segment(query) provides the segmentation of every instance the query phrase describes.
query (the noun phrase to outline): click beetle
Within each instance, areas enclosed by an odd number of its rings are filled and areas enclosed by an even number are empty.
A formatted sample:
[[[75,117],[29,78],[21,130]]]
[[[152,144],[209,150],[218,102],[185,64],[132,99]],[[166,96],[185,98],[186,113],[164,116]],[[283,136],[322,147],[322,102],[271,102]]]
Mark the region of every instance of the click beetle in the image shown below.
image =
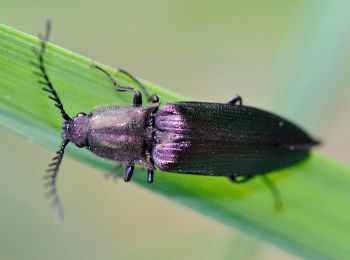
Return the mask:
[[[238,182],[246,181],[257,175],[264,176],[265,173],[292,165],[306,158],[310,149],[318,143],[299,127],[287,120],[274,114],[242,104],[242,100],[238,95],[227,103],[191,102],[178,102],[170,103],[160,106],[160,100],[156,94],[149,95],[142,83],[124,70],[118,70],[135,82],[151,104],[147,106],[142,106],[142,95],[140,91],[132,87],[120,86],[110,74],[102,68],[94,64],[92,66],[107,76],[117,91],[122,92],[132,92],[134,96],[132,106],[117,106],[113,105],[97,108],[88,114],[80,113],[73,117],[67,114],[59,97],[50,80],[44,64],[44,55],[50,31],[50,24],[48,23],[46,34],[41,40],[41,48],[38,55],[40,74],[43,80],[38,81],[44,86],[43,90],[49,93],[49,98],[55,102],[55,106],[59,109],[64,120],[62,127],[62,143],[47,171],[48,184],[58,216],[63,214],[56,188],[56,178],[64,154],[65,148],[69,142],[74,143],[77,147],[89,149],[92,153],[100,157],[119,162],[125,167],[123,177],[126,182],[131,181],[135,164],[144,167],[147,171],[147,183],[153,183],[155,168],[166,172],[212,176],[227,176],[231,181]],[[266,182],[278,198],[278,193],[269,180],[265,178]]]

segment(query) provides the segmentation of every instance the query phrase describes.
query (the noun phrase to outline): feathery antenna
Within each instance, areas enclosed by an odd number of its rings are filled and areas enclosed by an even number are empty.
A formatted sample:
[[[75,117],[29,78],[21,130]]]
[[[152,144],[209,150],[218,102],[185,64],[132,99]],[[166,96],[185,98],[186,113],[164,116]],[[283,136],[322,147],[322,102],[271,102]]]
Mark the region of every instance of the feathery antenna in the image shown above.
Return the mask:
[[[39,80],[38,83],[43,85],[45,86],[41,89],[49,93],[48,97],[54,101],[55,103],[54,105],[59,109],[64,120],[69,120],[70,118],[66,112],[65,111],[63,105],[54,88],[50,80],[45,67],[44,64],[44,56],[46,48],[46,43],[48,40],[50,35],[51,27],[51,22],[47,21],[46,31],[45,34],[44,39],[40,33],[39,36],[40,40],[41,38],[41,49],[39,53],[38,54],[39,64],[39,68],[41,73],[37,75],[39,75],[45,80]]]
[[[49,190],[48,194],[52,199],[52,205],[55,210],[56,218],[59,221],[63,219],[63,210],[57,190],[56,185],[57,176],[62,159],[64,154],[65,148],[69,142],[69,140],[64,139],[61,144],[60,149],[56,152],[56,156],[52,160],[46,172],[49,173],[43,177],[46,179],[45,185]],[[50,35],[51,25],[50,21],[47,21],[47,25],[45,34],[44,39],[41,34],[39,37],[41,40],[41,48],[39,52],[35,51],[38,56],[39,65],[35,64],[40,70],[41,73],[35,73],[43,79],[38,81],[40,84],[44,85],[43,90],[49,93],[49,98],[55,102],[55,106],[59,109],[64,120],[70,120],[70,118],[63,108],[63,105],[54,88],[50,80],[44,65],[44,56],[46,48],[46,43],[48,40]]]
[[[56,156],[52,158],[52,163],[49,164],[49,168],[46,171],[48,174],[44,176],[44,179],[48,181],[45,184],[46,187],[49,188],[48,196],[52,197],[52,205],[55,210],[57,220],[59,220],[59,221],[63,219],[63,210],[57,190],[56,185],[57,175],[64,153],[66,145],[70,142],[67,140],[63,140],[60,149],[56,152]]]

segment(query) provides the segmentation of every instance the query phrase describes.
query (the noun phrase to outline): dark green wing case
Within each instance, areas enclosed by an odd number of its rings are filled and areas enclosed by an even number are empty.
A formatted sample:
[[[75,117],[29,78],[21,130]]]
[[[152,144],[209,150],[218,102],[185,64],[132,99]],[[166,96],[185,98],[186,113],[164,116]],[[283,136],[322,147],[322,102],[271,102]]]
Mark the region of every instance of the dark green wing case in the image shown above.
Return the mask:
[[[155,144],[152,155],[156,166],[164,171],[207,175],[219,175],[252,176],[288,166],[293,164],[305,158],[308,154],[309,148],[316,144],[303,130],[290,122],[278,116],[252,107],[214,103],[189,102],[167,104],[159,110],[155,118]]]

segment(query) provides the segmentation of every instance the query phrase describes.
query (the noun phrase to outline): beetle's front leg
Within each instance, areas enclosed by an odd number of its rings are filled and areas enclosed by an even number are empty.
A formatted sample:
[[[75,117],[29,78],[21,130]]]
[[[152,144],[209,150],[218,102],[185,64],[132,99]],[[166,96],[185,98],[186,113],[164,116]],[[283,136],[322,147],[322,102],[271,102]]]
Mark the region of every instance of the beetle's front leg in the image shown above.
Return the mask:
[[[144,94],[147,98],[148,101],[154,104],[159,103],[159,97],[155,94],[150,95],[147,90],[145,86],[135,77],[128,72],[122,69],[119,69],[117,73],[117,75],[119,74],[123,74],[130,78],[132,80],[140,87]]]
[[[147,181],[149,184],[153,183],[154,179],[154,170],[150,169],[147,169]]]
[[[124,170],[124,180],[125,182],[129,182],[131,179],[134,172],[134,165],[127,165]]]
[[[114,86],[116,90],[124,92],[133,92],[134,94],[133,102],[133,106],[138,107],[142,106],[142,97],[141,93],[137,90],[131,87],[126,87],[118,85],[118,84],[111,74],[109,73],[105,70],[94,63],[92,63],[91,67],[99,70],[105,74],[110,80]]]
[[[148,97],[148,102],[149,100],[152,104],[156,104],[159,103],[159,96],[158,98],[157,94],[152,94],[152,95]]]
[[[243,103],[242,99],[239,95],[235,95],[234,97],[229,100],[227,104],[235,105],[239,104],[237,105],[242,105]]]

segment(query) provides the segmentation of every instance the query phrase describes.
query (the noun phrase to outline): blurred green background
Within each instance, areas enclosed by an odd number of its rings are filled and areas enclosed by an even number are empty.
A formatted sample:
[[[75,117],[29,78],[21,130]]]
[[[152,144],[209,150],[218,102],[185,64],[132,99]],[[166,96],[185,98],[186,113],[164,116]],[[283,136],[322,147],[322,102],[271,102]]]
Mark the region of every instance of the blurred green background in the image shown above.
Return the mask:
[[[224,102],[236,93],[244,98],[244,103],[276,112],[302,125],[325,142],[320,151],[330,157],[350,163],[348,148],[350,144],[349,96],[350,70],[350,1],[323,1],[182,1],[45,1],[41,0],[23,1],[14,0],[1,2],[0,22],[34,35],[44,30],[45,20],[50,17],[53,22],[52,42],[117,68],[121,67],[142,78],[197,100]],[[0,170],[0,200],[1,210],[0,233],[0,259],[259,259],[292,259],[296,257],[273,246],[202,216],[134,185],[105,179],[102,172],[65,158],[59,180],[59,187],[67,217],[62,224],[55,224],[52,210],[44,194],[42,175],[53,153],[15,135],[4,129],[0,129]]]

